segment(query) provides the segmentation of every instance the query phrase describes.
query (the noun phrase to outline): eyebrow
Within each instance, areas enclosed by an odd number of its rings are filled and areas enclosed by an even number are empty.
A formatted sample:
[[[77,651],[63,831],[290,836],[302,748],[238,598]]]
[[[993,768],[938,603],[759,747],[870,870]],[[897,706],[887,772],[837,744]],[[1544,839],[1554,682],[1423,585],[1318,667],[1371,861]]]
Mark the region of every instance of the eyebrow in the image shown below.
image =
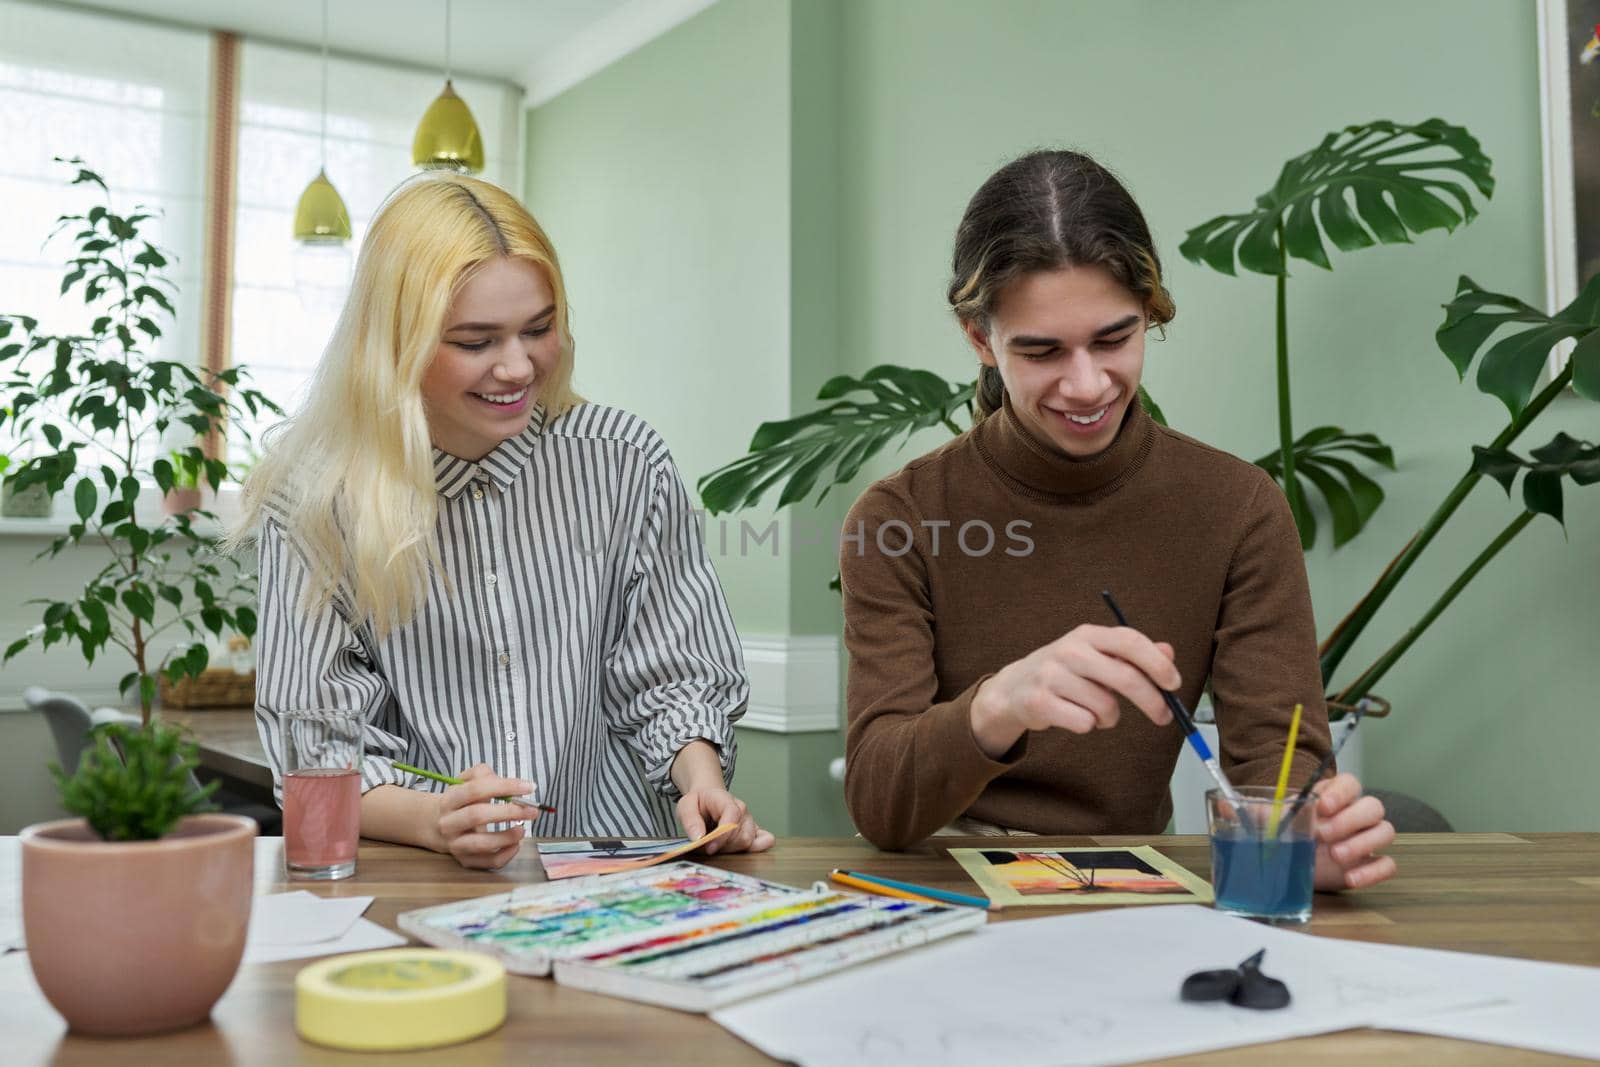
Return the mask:
[[[1059,338],[1029,335],[1019,335],[1011,339],[1009,343],[1011,347],[1045,347],[1060,344]],[[1112,323],[1100,328],[1092,336],[1097,339],[1116,333],[1135,325],[1141,320],[1139,314],[1130,314]]]
[[[446,333],[461,331],[497,331],[503,326],[499,323],[483,322],[465,322],[452,325],[446,329]],[[552,315],[556,306],[552,304],[528,319],[524,325],[529,325]]]

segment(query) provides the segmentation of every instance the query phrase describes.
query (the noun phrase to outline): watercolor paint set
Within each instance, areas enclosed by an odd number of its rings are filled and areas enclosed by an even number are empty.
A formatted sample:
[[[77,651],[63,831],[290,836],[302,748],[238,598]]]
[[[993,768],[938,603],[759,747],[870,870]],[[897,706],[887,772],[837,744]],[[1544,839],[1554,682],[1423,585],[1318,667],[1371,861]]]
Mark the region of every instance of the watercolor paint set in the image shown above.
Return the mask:
[[[984,925],[988,914],[981,909],[840,892],[821,883],[801,889],[687,862],[679,862],[648,869],[526,886],[508,893],[401,913],[400,928],[427,944],[490,953],[514,974],[551,975],[563,985],[698,1013]]]

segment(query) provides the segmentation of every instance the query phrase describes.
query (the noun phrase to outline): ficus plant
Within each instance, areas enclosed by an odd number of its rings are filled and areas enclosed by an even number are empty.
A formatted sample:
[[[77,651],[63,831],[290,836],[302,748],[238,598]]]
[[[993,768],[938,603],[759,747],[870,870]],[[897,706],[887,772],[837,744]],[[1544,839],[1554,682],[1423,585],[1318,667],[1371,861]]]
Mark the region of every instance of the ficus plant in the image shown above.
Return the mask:
[[[52,494],[69,492],[75,520],[39,557],[51,558],[80,545],[99,546],[109,560],[81,589],[65,599],[43,599],[41,622],[4,649],[5,662],[32,645],[76,644],[88,664],[112,648],[128,659],[118,689],[136,693],[147,723],[161,673],[171,681],[199,675],[209,663],[205,634],[255,633],[254,579],[233,557],[219,553],[205,526],[217,523],[215,514],[195,507],[170,515],[139,507],[141,500],[185,483],[219,488],[228,471],[216,454],[224,427],[239,436],[243,412],[282,411],[259,392],[244,386],[240,367],[214,371],[151,354],[174,312],[169,255],[142,235],[153,216],[142,209],[118,215],[103,179],[74,158],[72,184],[97,186],[105,199],[82,214],[61,216],[52,237],[70,231],[74,249],[59,287],[62,298],[79,296],[93,317],[87,332],[55,334],[41,330],[36,316],[0,313],[0,434],[26,443],[27,460],[15,460],[2,476],[15,491],[39,484]],[[178,448],[161,443],[176,434]]]

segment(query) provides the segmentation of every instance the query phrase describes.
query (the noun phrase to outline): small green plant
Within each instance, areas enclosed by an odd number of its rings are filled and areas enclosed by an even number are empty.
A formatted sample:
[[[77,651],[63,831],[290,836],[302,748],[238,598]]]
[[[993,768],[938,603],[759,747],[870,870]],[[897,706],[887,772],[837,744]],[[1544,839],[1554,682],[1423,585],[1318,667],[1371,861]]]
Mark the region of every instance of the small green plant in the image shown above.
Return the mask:
[[[218,810],[208,799],[217,786],[216,781],[197,787],[191,773],[199,764],[197,748],[179,728],[156,721],[142,727],[119,723],[101,724],[90,733],[94,746],[84,751],[75,774],[69,778],[55,762],[49,768],[61,792],[63,806],[71,813],[84,817],[102,839],[112,842],[155,840],[167,834],[183,816]]]

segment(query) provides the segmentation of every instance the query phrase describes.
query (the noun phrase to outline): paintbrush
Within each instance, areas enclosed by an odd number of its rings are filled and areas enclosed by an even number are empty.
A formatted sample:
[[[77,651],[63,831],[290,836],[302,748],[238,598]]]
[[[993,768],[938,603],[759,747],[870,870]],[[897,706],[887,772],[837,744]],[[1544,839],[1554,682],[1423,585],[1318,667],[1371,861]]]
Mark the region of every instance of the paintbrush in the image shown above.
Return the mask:
[[[1333,762],[1342,748],[1353,734],[1366,709],[1365,701],[1361,701],[1341,720],[1344,727],[1342,734],[1333,743],[1329,752],[1318,764],[1306,784],[1291,803],[1284,821],[1292,822],[1296,814],[1311,796],[1315,786]]]
[[[1219,763],[1195,725],[1192,717],[1176,694],[1158,686],[1167,705],[1184,731],[1189,745],[1202,760],[1214,781],[1225,798],[1237,808],[1243,805],[1240,796],[1222,773]],[[1132,627],[1109,590],[1103,590],[1101,595],[1121,626]]]
[[[393,762],[395,769],[447,784],[456,785],[464,784],[464,780],[460,778],[441,774],[399,762]],[[518,797],[508,796],[493,798],[497,800],[552,814],[556,813],[557,808]]]

